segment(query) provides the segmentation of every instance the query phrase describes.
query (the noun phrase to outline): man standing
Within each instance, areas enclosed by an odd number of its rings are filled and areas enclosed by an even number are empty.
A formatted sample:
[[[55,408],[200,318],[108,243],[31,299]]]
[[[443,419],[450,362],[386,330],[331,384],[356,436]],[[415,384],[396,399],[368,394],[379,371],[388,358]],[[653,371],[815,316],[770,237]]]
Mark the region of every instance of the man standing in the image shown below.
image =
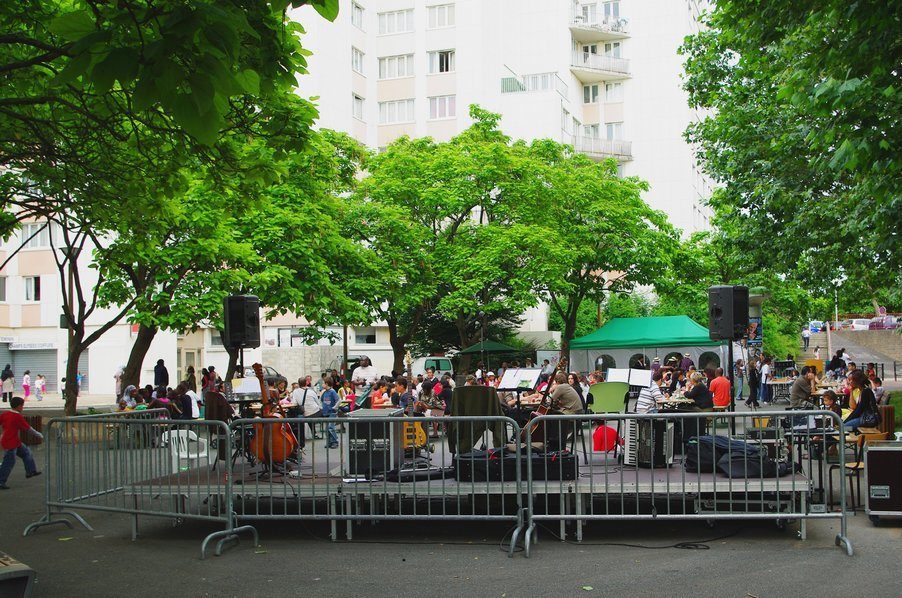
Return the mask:
[[[709,389],[713,395],[713,405],[719,407],[728,407],[730,404],[730,393],[731,387],[729,379],[725,376],[723,368],[719,367],[715,369],[715,378],[709,383]]]
[[[760,368],[760,376],[759,380],[760,388],[760,400],[761,404],[767,404],[770,402],[771,392],[770,382],[772,378],[771,373],[771,368],[770,364],[772,360],[769,356],[765,356],[762,360]]]
[[[157,387],[169,387],[169,374],[167,368],[165,367],[163,359],[159,359],[154,369],[154,386]]]
[[[802,331],[802,335],[803,349],[807,351],[809,346],[811,333],[809,328],[805,327]]]
[[[20,440],[20,432],[25,431],[42,440],[42,434],[31,428],[22,414],[25,400],[21,397],[13,397],[9,400],[11,409],[0,414],[0,424],[3,430],[0,440],[4,455],[0,469],[0,490],[10,489],[6,484],[15,464],[16,457],[22,458],[26,471],[26,479],[42,474],[37,469],[30,451]]]
[[[659,371],[661,368],[660,358],[656,356],[653,360],[652,364],[650,369],[653,374]]]

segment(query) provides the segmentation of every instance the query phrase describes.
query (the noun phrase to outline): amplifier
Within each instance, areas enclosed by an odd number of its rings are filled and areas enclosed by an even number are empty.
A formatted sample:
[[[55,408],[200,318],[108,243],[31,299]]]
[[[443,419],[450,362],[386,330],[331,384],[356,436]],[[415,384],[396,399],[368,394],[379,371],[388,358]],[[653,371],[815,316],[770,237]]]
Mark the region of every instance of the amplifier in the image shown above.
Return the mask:
[[[400,409],[359,409],[349,413],[343,422],[349,427],[344,448],[344,475],[348,477],[362,476],[371,479],[375,476],[400,467],[403,456],[401,444],[402,432],[402,423],[377,420],[403,415]],[[366,417],[369,421],[358,421]]]
[[[661,419],[646,420],[627,420],[624,435],[624,465],[636,465],[647,468],[662,467],[673,465],[674,445],[674,422]]]
[[[872,522],[876,524],[881,516],[902,516],[902,441],[873,441],[866,444],[865,451],[865,466],[867,483],[866,498],[866,511]]]

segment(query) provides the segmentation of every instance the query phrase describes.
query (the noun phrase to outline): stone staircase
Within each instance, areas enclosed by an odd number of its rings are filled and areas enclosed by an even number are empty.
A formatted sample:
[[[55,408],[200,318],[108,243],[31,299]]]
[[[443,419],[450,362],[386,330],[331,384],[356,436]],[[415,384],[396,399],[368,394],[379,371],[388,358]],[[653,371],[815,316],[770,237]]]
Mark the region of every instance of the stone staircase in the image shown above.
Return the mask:
[[[828,354],[827,341],[827,336],[826,332],[820,332],[811,334],[808,350],[801,350],[797,363],[804,363],[805,360],[815,358],[814,351],[816,347],[820,346],[820,359],[823,361],[829,360],[831,356]],[[802,346],[800,337],[800,347]]]

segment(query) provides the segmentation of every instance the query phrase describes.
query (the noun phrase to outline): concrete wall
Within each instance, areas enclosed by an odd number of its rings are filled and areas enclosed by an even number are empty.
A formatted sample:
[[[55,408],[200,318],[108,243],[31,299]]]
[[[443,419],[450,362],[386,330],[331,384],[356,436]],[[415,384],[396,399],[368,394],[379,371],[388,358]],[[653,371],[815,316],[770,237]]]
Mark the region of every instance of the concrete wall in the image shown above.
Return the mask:
[[[834,348],[843,347],[843,341],[847,341],[851,344],[855,344],[883,355],[895,361],[902,361],[902,334],[897,330],[884,330],[852,331],[845,330],[832,332],[835,337],[833,341]]]

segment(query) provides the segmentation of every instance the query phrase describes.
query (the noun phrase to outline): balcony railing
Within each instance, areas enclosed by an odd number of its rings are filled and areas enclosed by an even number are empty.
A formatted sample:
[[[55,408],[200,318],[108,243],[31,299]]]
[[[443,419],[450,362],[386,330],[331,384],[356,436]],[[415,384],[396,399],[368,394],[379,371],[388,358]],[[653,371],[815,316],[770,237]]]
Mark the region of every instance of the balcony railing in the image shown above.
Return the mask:
[[[629,31],[629,22],[627,18],[601,16],[587,17],[579,10],[574,10],[571,15],[571,26],[587,29],[596,29],[600,32],[607,33],[618,33],[627,34]]]
[[[541,73],[524,75],[520,77],[515,76],[505,77],[501,79],[501,93],[539,92],[556,90],[563,98],[567,99],[568,87],[566,83],[562,80],[556,72]]]
[[[572,56],[572,66],[579,68],[584,68],[602,71],[625,74],[629,74],[630,70],[630,64],[628,59],[618,58],[595,54],[576,50]]]
[[[631,150],[631,141],[617,140],[610,140],[596,137],[578,136],[573,136],[573,143],[574,149],[579,152],[597,158],[613,157],[623,159],[631,159],[632,155]]]

